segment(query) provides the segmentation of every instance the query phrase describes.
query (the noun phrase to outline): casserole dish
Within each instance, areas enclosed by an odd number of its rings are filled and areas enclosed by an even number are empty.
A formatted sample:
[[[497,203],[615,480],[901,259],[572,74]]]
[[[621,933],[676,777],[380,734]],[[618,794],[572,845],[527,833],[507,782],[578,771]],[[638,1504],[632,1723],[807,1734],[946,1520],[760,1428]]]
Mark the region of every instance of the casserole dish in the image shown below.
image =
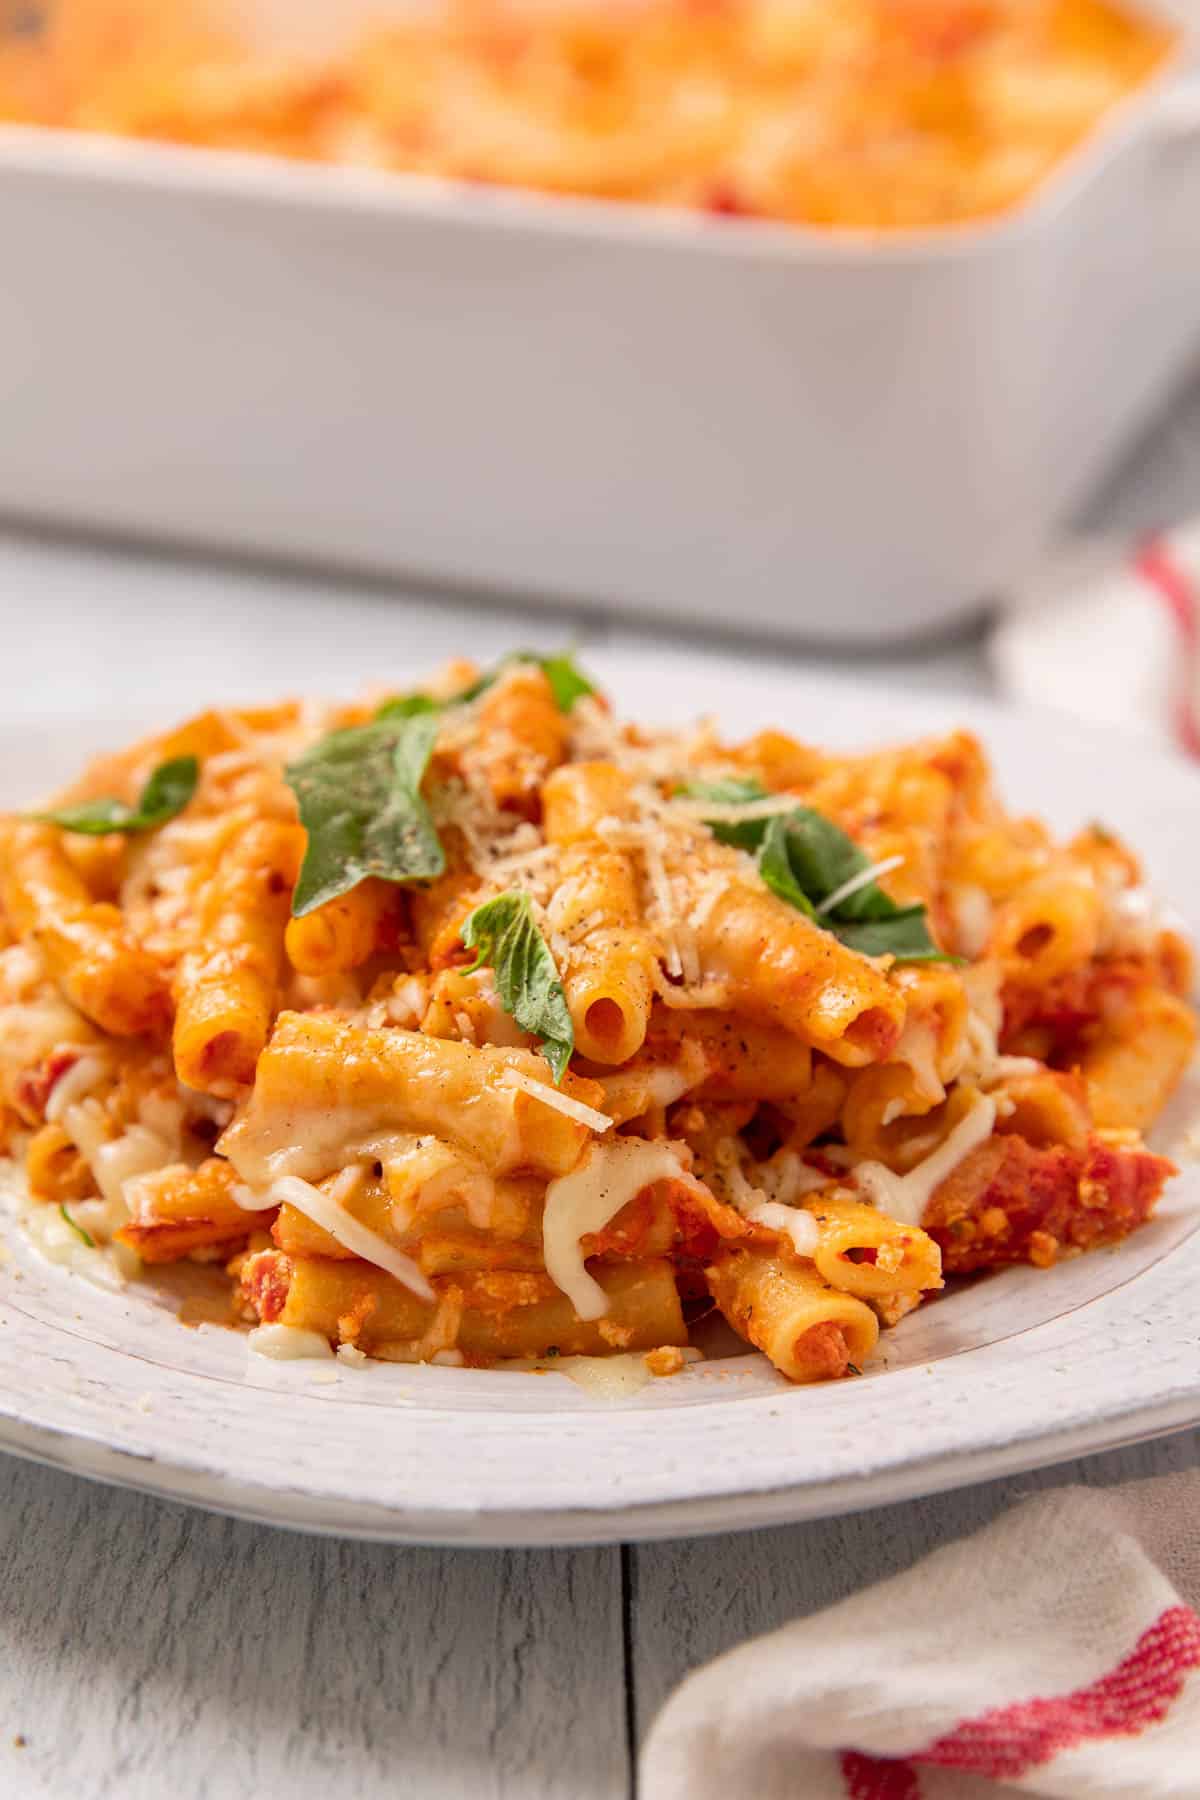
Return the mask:
[[[1200,292],[1194,271],[1200,200],[1200,123],[1178,78],[1187,42],[1157,77],[1112,111],[1020,208],[997,220],[878,238],[457,186],[426,179],[74,135],[37,127],[0,127],[0,229],[9,254],[0,299],[0,509],[12,516],[474,587],[829,643],[897,641],[953,624],[1024,573],[1127,436],[1151,416],[1200,337]]]

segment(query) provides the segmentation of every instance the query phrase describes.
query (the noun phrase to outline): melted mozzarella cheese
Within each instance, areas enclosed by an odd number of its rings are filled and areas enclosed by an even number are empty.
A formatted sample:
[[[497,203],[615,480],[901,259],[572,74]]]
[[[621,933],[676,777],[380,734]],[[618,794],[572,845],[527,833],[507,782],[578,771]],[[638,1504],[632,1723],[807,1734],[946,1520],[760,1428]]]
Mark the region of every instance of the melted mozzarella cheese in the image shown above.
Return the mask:
[[[770,1199],[793,1205],[806,1196],[830,1185],[831,1178],[828,1174],[809,1165],[797,1150],[786,1148],[779,1151],[767,1161],[756,1165],[759,1189]]]
[[[159,1170],[171,1162],[173,1147],[158,1133],[137,1124],[129,1126],[121,1136],[100,1145],[91,1156],[91,1168],[97,1184],[112,1213],[111,1230],[116,1230],[129,1214],[125,1198],[125,1183]]]
[[[972,961],[984,955],[991,933],[993,921],[993,904],[985,890],[976,885],[963,883],[953,887],[950,894],[950,907],[958,951]]]
[[[814,1217],[806,1211],[793,1208],[781,1202],[763,1200],[745,1208],[739,1208],[750,1222],[788,1237],[798,1255],[811,1258],[819,1245],[819,1228]]]
[[[880,1162],[863,1161],[854,1170],[855,1182],[864,1195],[884,1213],[901,1223],[919,1226],[929,1201],[937,1187],[969,1153],[990,1135],[996,1118],[996,1103],[989,1095],[979,1095],[970,1111],[963,1117],[938,1148],[906,1175],[898,1175]]]
[[[272,1360],[329,1359],[334,1355],[328,1340],[320,1333],[276,1323],[259,1326],[250,1332],[247,1339],[248,1348],[256,1354]]]
[[[939,1104],[945,1097],[945,1088],[938,1072],[938,1037],[933,1025],[928,1019],[914,1018],[906,1022],[894,1054],[894,1062],[906,1062],[912,1072],[918,1093],[932,1104]],[[885,1116],[884,1124],[891,1121]]]
[[[243,1187],[234,1187],[233,1198],[244,1210],[257,1211],[289,1203],[355,1254],[385,1270],[420,1298],[432,1303],[438,1299],[434,1289],[413,1260],[350,1214],[331,1196],[298,1177],[285,1176],[273,1181],[263,1195]]]
[[[52,1123],[60,1120],[65,1110],[88,1096],[110,1074],[111,1064],[107,1056],[102,1053],[85,1053],[56,1081],[47,1099],[44,1111],[46,1120]]]
[[[598,1357],[577,1356],[557,1359],[554,1363],[543,1365],[561,1374],[593,1398],[605,1402],[617,1401],[631,1397],[647,1385],[652,1378],[644,1354],[637,1352]]]
[[[812,1214],[784,1203],[779,1196],[786,1193],[802,1194],[806,1190],[805,1175],[817,1173],[804,1168],[771,1170],[769,1163],[761,1166],[776,1197],[771,1199],[766,1188],[751,1183],[742,1167],[735,1139],[725,1140],[719,1159],[727,1197],[730,1203],[749,1222],[788,1237],[797,1255],[811,1258],[819,1244],[819,1228]],[[813,1187],[827,1186],[829,1179],[821,1176]]]
[[[597,1320],[608,1310],[607,1296],[586,1269],[580,1241],[585,1235],[601,1231],[620,1210],[650,1184],[663,1179],[675,1179],[695,1188],[700,1188],[681,1160],[681,1145],[621,1137],[604,1144],[593,1144],[575,1170],[548,1183],[543,1226],[545,1267],[552,1280],[571,1301],[580,1320]]]

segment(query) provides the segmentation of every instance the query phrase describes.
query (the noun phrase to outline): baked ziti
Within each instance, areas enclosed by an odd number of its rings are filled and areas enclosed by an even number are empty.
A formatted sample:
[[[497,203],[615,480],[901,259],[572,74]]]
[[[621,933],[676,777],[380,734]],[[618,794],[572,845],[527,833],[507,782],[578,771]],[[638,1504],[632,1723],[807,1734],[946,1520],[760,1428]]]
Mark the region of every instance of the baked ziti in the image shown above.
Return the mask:
[[[334,54],[240,43],[215,27],[234,10],[217,4],[153,5],[147,0],[55,0],[40,12],[16,8],[23,27],[0,37],[0,117],[196,145],[380,167],[427,176],[830,227],[880,230],[943,225],[1009,210],[1165,60],[1176,36],[1164,23],[1113,0],[647,0],[618,4],[465,0],[388,17]]]
[[[769,730],[732,744],[710,723],[668,732],[622,723],[570,657],[515,654],[487,671],[458,662],[429,684],[356,703],[215,710],[96,763],[38,811],[0,818],[0,1150],[20,1168],[39,1241],[80,1266],[115,1256],[128,1277],[185,1258],[227,1270],[230,1321],[347,1357],[466,1363],[646,1352],[657,1374],[680,1367],[694,1322],[714,1310],[793,1382],[862,1371],[880,1336],[955,1275],[1023,1262],[1041,1267],[1121,1239],[1149,1217],[1173,1167],[1141,1140],[1189,1063],[1195,1036],[1187,943],[1149,907],[1134,855],[1099,823],[1060,845],[1038,821],[1003,809],[978,742],[967,733],[848,756]]]

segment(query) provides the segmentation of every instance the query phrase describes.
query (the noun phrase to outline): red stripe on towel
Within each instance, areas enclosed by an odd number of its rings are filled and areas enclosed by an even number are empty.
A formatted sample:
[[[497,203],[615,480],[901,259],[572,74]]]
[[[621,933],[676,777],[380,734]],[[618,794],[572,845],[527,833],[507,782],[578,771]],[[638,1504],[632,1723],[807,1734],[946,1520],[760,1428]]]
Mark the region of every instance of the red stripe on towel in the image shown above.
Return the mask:
[[[1171,725],[1178,744],[1190,755],[1200,758],[1200,718],[1197,714],[1197,694],[1200,688],[1200,609],[1195,588],[1187,573],[1175,559],[1167,540],[1152,537],[1144,541],[1135,558],[1134,569],[1164,604],[1175,628],[1179,660],[1173,671],[1173,691],[1171,699]]]
[[[921,1800],[917,1774],[909,1762],[892,1759],[880,1759],[854,1751],[845,1751],[841,1757],[841,1771],[848,1800]]]
[[[996,1709],[959,1724],[954,1730],[914,1756],[915,1761],[1008,1782],[1083,1742],[1136,1734],[1165,1718],[1190,1672],[1200,1667],[1200,1616],[1182,1604],[1167,1610],[1139,1639],[1133,1651],[1109,1673],[1088,1686],[1054,1699],[1037,1699]],[[860,1790],[870,1800],[892,1800],[891,1789]]]

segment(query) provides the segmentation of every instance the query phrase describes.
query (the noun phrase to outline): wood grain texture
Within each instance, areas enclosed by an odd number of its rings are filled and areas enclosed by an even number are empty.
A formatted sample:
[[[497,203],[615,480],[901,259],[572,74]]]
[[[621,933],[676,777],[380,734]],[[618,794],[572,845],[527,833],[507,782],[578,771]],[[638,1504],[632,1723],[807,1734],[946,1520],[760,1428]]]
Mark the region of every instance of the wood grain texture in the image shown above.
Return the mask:
[[[692,1670],[746,1640],[842,1600],[856,1590],[900,1572],[937,1547],[979,1529],[1011,1505],[1037,1491],[1074,1482],[1107,1485],[1200,1466],[1200,1432],[1191,1432],[1097,1457],[908,1504],[881,1508],[799,1526],[637,1547],[633,1553],[631,1588],[634,1715],[638,1740],[642,1742],[654,1716],[675,1686]]]
[[[275,1532],[98,1486],[54,1471],[0,1457],[0,1794],[23,1800],[228,1800],[282,1795],[297,1800],[617,1800],[627,1789],[619,1552],[440,1552],[348,1543]]]

